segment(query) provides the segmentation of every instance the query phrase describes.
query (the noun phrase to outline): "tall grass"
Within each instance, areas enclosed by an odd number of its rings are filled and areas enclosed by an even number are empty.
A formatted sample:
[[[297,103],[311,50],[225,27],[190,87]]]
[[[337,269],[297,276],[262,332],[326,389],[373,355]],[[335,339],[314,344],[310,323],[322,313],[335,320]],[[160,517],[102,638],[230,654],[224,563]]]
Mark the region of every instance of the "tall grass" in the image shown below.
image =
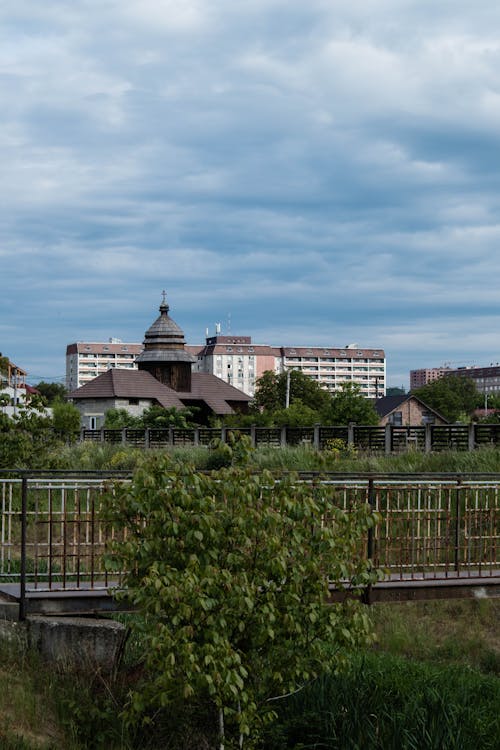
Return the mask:
[[[329,451],[318,451],[308,446],[295,447],[260,447],[250,453],[251,464],[257,469],[304,471],[331,471],[339,473],[365,472],[382,473],[416,473],[429,472],[474,473],[500,473],[500,448],[485,447],[469,452],[450,451],[427,454],[413,450],[406,453],[388,456],[359,454],[355,457],[344,457]],[[119,470],[133,471],[144,458],[157,452],[168,453],[177,459],[191,463],[201,470],[210,468],[213,452],[205,447],[183,447],[146,451],[140,448],[120,444],[94,443],[83,443],[71,446],[67,446],[48,457],[46,469],[91,471]]]
[[[269,731],[265,750],[298,750],[302,748],[318,748],[336,750],[488,750],[498,750],[500,733],[500,681],[460,666],[437,667],[429,664],[411,662],[391,655],[371,653],[356,657],[345,672],[332,676],[325,676],[280,705],[278,720]]]

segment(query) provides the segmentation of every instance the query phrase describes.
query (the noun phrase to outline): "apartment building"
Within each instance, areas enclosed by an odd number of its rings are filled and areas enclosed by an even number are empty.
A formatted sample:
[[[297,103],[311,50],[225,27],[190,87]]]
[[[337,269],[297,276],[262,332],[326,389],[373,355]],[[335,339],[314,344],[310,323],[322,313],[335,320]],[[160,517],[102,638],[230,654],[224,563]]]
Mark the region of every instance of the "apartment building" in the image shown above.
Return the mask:
[[[138,343],[124,343],[120,339],[110,338],[107,343],[99,342],[77,342],[68,345],[66,351],[66,388],[70,393],[110,369],[137,369],[135,362],[136,358],[143,350],[143,345]]]
[[[440,378],[444,375],[450,372],[450,368],[443,366],[436,368],[425,368],[413,370],[410,371],[410,390],[414,390],[434,381]]]
[[[472,379],[475,383],[478,391],[483,394],[496,394],[500,393],[500,363],[484,367],[463,367],[453,370],[448,370],[446,374],[465,377]]]
[[[251,336],[216,335],[207,336],[204,345],[185,345],[185,350],[195,358],[192,371],[212,374],[250,396],[254,395],[257,380],[267,369],[279,374],[289,369],[300,370],[331,392],[338,391],[344,382],[352,382],[359,385],[362,394],[368,398],[379,398],[385,395],[386,383],[386,363],[384,351],[379,349],[362,349],[353,344],[342,348],[310,347],[284,347],[253,343]],[[111,339],[106,343],[79,342],[68,345],[66,355],[66,386],[70,393],[111,368],[136,369],[135,359],[143,350],[143,345],[136,343],[124,343],[116,339]]]
[[[195,371],[211,373],[250,395],[254,395],[256,380],[267,370],[280,373],[290,369],[300,370],[331,392],[338,391],[344,382],[352,382],[360,385],[361,393],[368,398],[377,398],[385,395],[386,381],[386,363],[384,350],[375,349],[360,349],[356,344],[341,348],[309,347],[281,347],[253,344],[250,336],[225,336],[217,334],[207,338],[204,347],[187,347],[197,358],[197,362],[194,366]]]

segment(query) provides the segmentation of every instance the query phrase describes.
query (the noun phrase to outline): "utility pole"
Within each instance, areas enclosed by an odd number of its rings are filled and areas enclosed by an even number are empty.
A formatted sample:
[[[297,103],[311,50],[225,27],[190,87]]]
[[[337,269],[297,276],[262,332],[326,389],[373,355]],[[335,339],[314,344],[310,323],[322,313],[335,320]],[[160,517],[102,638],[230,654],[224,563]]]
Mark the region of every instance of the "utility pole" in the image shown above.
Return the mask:
[[[286,380],[286,393],[285,404],[285,408],[288,409],[290,404],[290,385],[291,369],[287,369],[286,374],[287,375]]]

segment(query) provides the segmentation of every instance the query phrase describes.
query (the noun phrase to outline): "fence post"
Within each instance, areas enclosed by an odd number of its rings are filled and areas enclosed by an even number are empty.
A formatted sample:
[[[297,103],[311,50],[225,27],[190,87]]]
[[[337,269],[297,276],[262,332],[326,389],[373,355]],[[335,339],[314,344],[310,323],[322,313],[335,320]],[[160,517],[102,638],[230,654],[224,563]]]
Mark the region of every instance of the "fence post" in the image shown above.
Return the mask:
[[[146,450],[150,448],[150,428],[146,428],[145,431],[145,442],[144,442]]]
[[[315,449],[319,451],[321,446],[320,443],[320,427],[319,423],[318,423],[314,425],[314,429],[313,444]]]
[[[122,444],[126,444],[127,440],[127,428],[125,427],[123,427],[121,431],[121,440]]]
[[[476,446],[476,424],[473,422],[471,422],[468,427],[468,451],[474,451]]]
[[[392,451],[392,443],[393,425],[389,423],[385,425],[385,455],[390,455]]]
[[[227,430],[226,426],[222,426],[221,429],[221,441],[224,445],[227,441]]]
[[[200,429],[199,427],[195,427],[194,430],[194,436],[193,438],[194,446],[199,446],[200,442]]]
[[[26,618],[26,548],[27,536],[27,508],[28,482],[27,478],[23,475],[21,487],[21,549],[20,572],[20,589],[19,612],[19,621],[24,621]]]
[[[286,425],[283,425],[281,429],[280,441],[281,447],[286,447],[287,445],[287,429]]]
[[[430,453],[432,449],[432,425],[429,423],[425,423],[425,436],[424,441],[425,449],[424,447],[425,453]]]
[[[79,442],[82,443],[84,442],[85,438],[85,428],[83,425],[80,429],[80,433]]]
[[[171,446],[175,445],[174,444],[174,429],[171,425],[168,429],[168,444]]]
[[[348,447],[355,447],[354,432],[354,423],[350,422],[348,425],[347,443]]]
[[[252,424],[250,428],[251,447],[255,448],[256,446],[256,425]]]
[[[100,430],[100,442],[104,442],[105,440],[105,438],[104,427],[101,427]]]

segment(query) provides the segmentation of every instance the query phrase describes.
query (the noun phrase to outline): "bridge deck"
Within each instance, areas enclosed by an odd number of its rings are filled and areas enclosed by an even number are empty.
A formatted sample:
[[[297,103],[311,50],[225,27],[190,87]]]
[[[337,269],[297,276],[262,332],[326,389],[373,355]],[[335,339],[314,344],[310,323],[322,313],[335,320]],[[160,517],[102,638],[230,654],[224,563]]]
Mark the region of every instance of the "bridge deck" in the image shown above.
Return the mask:
[[[487,598],[500,596],[500,570],[495,570],[491,575],[478,577],[467,575],[451,574],[446,578],[429,578],[413,576],[403,579],[399,576],[390,576],[363,592],[363,600],[368,603],[409,601],[456,598]],[[90,616],[119,611],[131,610],[125,603],[117,601],[112,595],[115,585],[110,584],[108,588],[98,588],[83,584],[76,588],[62,588],[61,584],[54,583],[50,590],[40,588],[26,590],[25,599],[26,614],[62,615],[75,615]],[[0,583],[0,616],[17,618],[21,594],[20,583]],[[330,602],[340,602],[352,593],[349,589],[340,590],[332,586],[330,590]]]

